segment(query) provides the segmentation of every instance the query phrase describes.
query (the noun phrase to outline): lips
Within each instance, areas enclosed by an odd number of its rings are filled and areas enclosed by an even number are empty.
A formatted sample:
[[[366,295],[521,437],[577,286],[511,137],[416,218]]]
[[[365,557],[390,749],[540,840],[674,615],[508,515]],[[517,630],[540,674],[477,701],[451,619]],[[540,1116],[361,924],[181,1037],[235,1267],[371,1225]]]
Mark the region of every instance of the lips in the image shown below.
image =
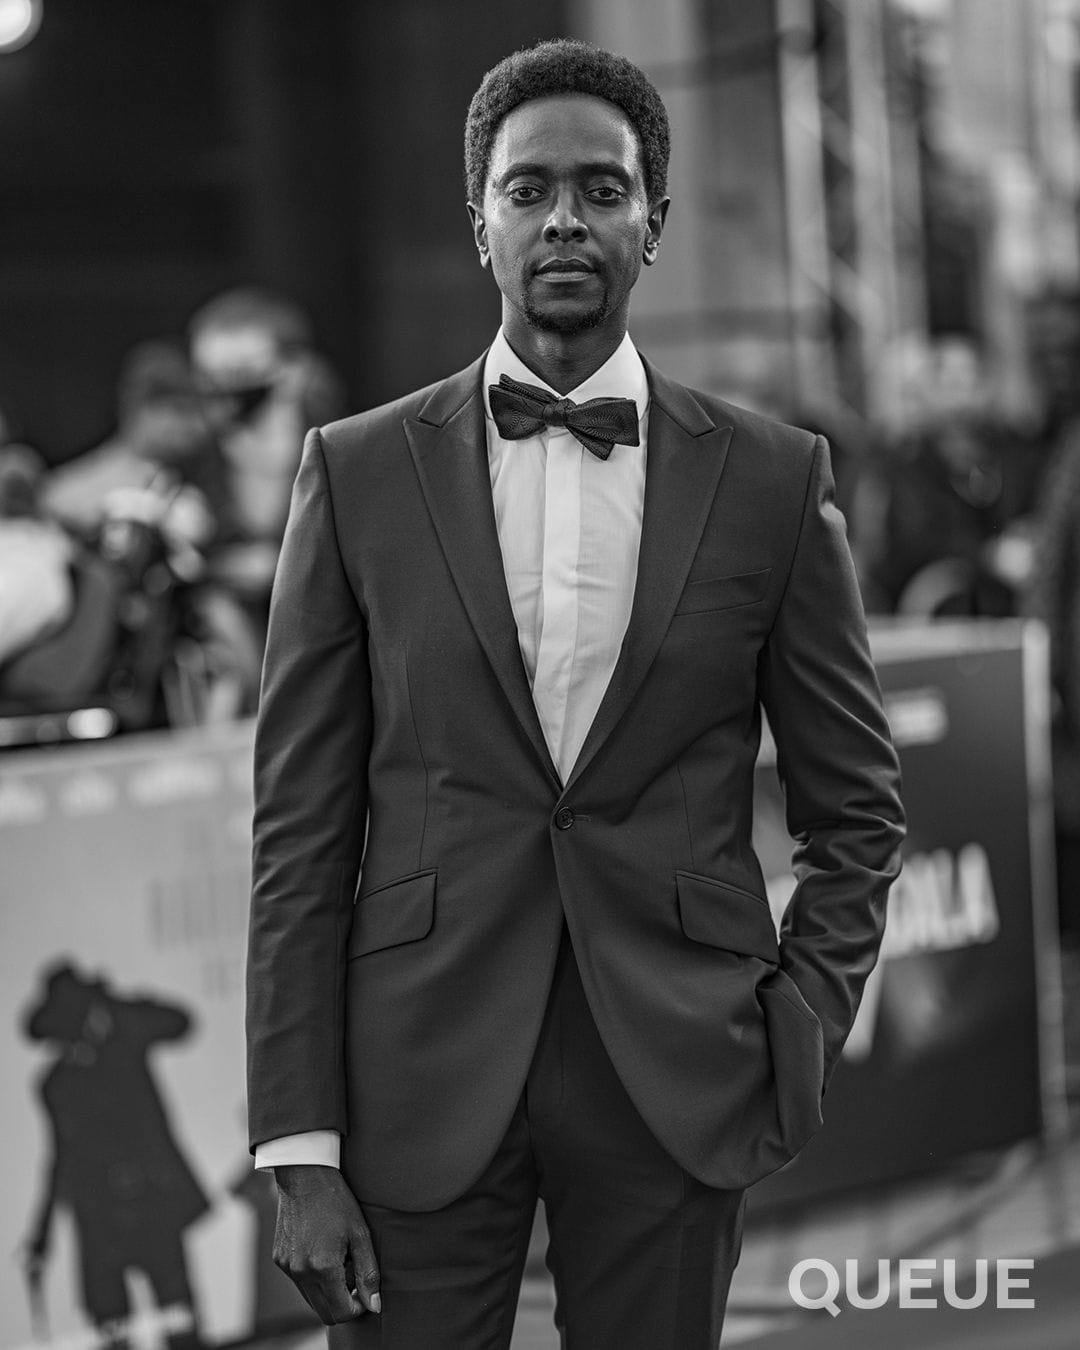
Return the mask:
[[[536,270],[538,275],[567,274],[573,274],[582,275],[594,272],[595,268],[583,260],[579,259],[552,259],[539,266]]]

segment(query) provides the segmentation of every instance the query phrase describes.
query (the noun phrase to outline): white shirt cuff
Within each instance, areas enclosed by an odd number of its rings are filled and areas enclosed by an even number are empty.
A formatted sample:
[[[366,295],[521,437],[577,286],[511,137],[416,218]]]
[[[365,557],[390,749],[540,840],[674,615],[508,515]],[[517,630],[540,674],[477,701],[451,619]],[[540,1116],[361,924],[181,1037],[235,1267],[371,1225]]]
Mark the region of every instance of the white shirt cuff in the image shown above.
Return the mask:
[[[269,1170],[276,1166],[306,1164],[340,1167],[340,1133],[334,1130],[316,1130],[287,1135],[266,1141],[255,1146],[254,1167],[259,1170]]]

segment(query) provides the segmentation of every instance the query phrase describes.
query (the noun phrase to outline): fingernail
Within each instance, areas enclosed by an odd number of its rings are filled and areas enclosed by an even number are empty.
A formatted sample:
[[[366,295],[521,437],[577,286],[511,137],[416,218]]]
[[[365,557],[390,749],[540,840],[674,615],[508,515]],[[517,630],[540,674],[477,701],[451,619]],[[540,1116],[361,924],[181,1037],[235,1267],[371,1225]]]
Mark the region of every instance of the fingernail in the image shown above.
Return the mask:
[[[381,1294],[377,1292],[371,1296],[371,1310],[377,1314],[381,1313]]]

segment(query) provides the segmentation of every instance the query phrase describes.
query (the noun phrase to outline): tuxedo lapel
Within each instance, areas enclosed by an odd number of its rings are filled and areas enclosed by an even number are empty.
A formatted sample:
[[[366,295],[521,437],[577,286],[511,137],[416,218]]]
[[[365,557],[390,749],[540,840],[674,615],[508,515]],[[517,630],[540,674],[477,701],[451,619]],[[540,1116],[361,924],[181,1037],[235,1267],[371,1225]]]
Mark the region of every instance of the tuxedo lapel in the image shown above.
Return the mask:
[[[688,390],[665,377],[645,361],[650,389],[646,471],[642,531],[636,583],[630,618],[612,677],[565,787],[570,792],[628,708],[657,653],[692,564],[724,466],[733,428],[718,428]]]
[[[438,385],[415,418],[405,418],[404,427],[424,496],[452,575],[469,618],[513,712],[556,790],[563,790],[540,725],[519,648],[517,631],[507,589],[492,500],[481,389],[482,357],[470,367]],[[719,428],[687,390],[645,363],[650,389],[647,461],[641,542],[632,610],[615,669],[564,790],[570,791],[627,710],[658,651],[697,550],[725,462],[732,428]]]
[[[516,625],[508,595],[493,506],[480,384],[484,358],[438,385],[415,418],[405,418],[404,427],[424,496],[452,575],[469,618],[511,708],[557,791],[561,785],[539,722],[521,656]]]

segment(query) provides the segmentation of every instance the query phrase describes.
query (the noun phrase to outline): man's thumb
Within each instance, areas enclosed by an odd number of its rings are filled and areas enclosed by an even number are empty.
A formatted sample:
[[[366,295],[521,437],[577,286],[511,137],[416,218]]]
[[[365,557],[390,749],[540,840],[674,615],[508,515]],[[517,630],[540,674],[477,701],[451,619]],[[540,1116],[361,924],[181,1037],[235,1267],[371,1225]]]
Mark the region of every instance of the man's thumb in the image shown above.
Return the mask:
[[[365,1227],[353,1230],[350,1246],[356,1284],[356,1291],[365,1307],[375,1314],[381,1313],[380,1273],[374,1254],[369,1233]]]

